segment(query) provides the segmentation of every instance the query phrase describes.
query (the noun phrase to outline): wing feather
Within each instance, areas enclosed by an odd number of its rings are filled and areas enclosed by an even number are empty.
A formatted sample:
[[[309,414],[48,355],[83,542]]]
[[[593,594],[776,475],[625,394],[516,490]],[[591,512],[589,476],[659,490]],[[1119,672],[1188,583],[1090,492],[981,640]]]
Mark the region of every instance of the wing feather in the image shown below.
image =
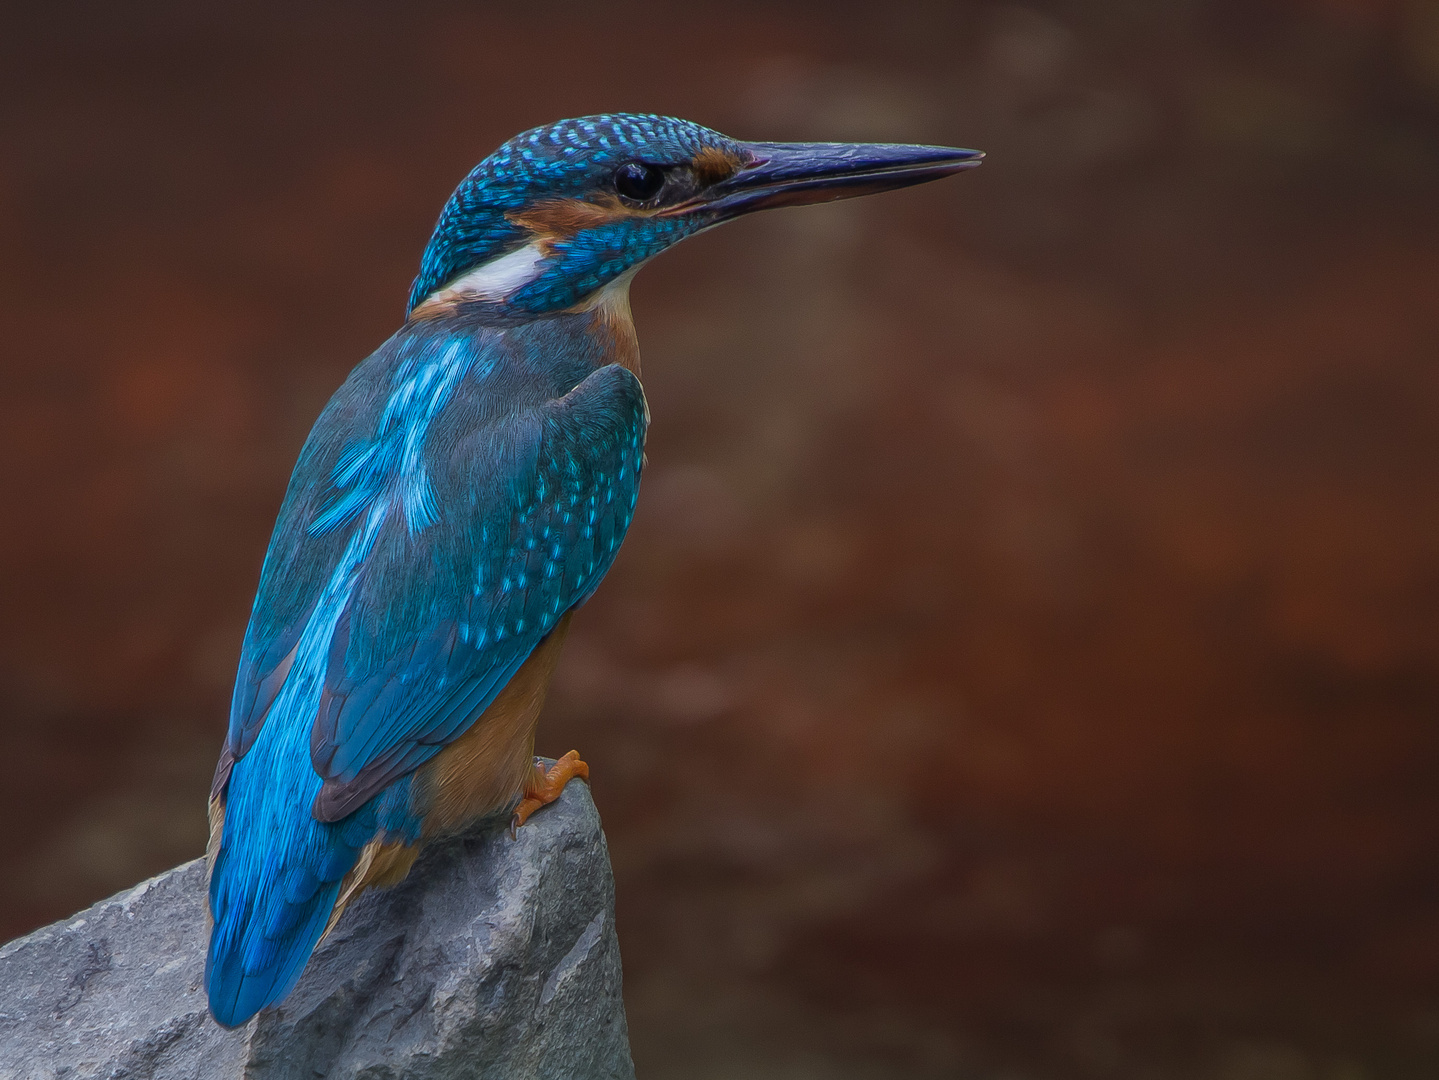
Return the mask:
[[[467,492],[450,491],[473,510],[463,528],[428,530],[426,543],[410,543],[410,566],[395,567],[393,550],[383,572],[398,575],[393,581],[368,581],[341,617],[332,642],[321,705],[311,736],[312,763],[325,782],[312,810],[323,821],[338,821],[462,734],[493,699],[564,612],[588,598],[610,566],[631,520],[642,466],[647,410],[637,378],[614,364],[596,371],[566,395],[507,422],[456,452],[487,451]],[[419,604],[396,591],[437,582],[451,584]],[[439,499],[443,521],[451,500]]]

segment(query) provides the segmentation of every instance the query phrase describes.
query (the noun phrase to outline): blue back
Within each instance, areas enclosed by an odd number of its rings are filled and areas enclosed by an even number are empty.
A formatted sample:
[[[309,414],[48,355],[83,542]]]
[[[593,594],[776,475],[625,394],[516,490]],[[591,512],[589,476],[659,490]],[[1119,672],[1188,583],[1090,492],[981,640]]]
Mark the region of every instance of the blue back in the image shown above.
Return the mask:
[[[205,974],[213,1013],[222,1024],[236,1025],[290,991],[320,938],[344,877],[370,840],[414,842],[420,835],[424,806],[411,787],[412,772],[467,729],[564,613],[587,598],[610,567],[631,518],[638,489],[648,411],[637,378],[609,360],[590,314],[559,315],[501,327],[463,315],[410,322],[356,369],[327,406],[302,450],[271,539],[243,650],[215,791],[224,800],[225,822],[209,885],[213,930]]]

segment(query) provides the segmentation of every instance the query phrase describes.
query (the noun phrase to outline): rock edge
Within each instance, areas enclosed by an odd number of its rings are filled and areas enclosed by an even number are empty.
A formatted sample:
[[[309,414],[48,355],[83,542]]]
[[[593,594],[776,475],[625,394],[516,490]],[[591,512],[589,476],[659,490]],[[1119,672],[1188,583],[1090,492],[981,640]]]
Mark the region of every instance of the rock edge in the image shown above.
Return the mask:
[[[291,997],[238,1030],[226,1031],[209,1018],[201,981],[207,931],[203,859],[190,862],[0,948],[0,1080],[219,1080],[315,1080],[364,1076],[368,1080],[445,1080],[462,1077],[632,1080],[608,851],[588,786],[572,781],[558,801],[535,815],[513,841],[501,822],[427,847],[406,881],[391,889],[371,891],[354,904],[315,954]]]

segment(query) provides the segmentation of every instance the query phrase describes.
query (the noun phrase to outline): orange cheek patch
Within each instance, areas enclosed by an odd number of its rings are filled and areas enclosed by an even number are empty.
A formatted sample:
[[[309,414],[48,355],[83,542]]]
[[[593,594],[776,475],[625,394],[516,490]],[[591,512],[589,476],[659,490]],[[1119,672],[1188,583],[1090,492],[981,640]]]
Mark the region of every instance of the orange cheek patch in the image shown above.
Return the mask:
[[[562,239],[572,237],[583,231],[631,216],[637,216],[635,212],[621,205],[618,201],[594,202],[578,199],[558,198],[540,201],[528,209],[507,215],[507,220],[545,239]]]

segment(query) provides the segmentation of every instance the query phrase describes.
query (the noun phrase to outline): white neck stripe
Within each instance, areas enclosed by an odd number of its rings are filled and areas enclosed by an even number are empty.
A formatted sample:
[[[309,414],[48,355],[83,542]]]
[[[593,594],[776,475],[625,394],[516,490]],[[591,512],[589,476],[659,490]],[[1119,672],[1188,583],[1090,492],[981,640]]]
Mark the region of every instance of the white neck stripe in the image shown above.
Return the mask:
[[[525,285],[540,277],[546,254],[537,240],[518,249],[478,265],[434,292],[424,301],[444,303],[468,300],[500,301],[506,299]]]

